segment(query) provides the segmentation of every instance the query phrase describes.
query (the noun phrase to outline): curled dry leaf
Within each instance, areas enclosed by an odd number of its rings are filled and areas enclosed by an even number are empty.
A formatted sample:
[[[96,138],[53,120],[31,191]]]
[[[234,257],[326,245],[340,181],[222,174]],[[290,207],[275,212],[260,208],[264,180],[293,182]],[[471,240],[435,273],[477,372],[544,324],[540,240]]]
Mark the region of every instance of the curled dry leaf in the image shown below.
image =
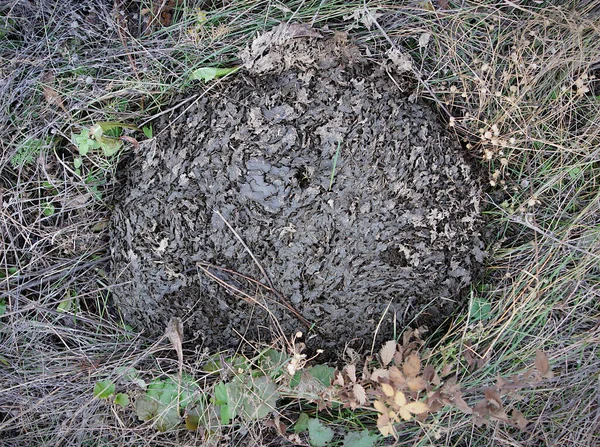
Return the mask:
[[[500,395],[493,389],[487,389],[484,393],[485,397],[488,402],[488,407],[492,412],[496,412],[501,411],[503,407]]]

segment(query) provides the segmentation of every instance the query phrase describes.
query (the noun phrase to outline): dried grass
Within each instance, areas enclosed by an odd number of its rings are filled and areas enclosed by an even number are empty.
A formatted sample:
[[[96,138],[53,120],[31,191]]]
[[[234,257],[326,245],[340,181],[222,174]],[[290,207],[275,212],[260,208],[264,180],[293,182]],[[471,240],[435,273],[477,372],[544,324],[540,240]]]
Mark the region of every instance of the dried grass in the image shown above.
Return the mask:
[[[71,133],[98,121],[117,121],[137,124],[147,120],[189,83],[188,75],[197,67],[229,62],[255,31],[285,20],[303,21],[348,32],[376,58],[393,46],[410,54],[419,70],[419,95],[436,103],[472,154],[489,167],[489,230],[496,240],[485,278],[470,293],[492,305],[485,322],[469,320],[468,311],[456,316],[450,331],[430,340],[431,363],[456,363],[460,382],[467,387],[486,387],[498,377],[519,373],[532,365],[537,348],[547,352],[555,377],[546,386],[526,393],[523,401],[514,403],[532,422],[524,432],[497,423],[477,428],[467,416],[451,411],[433,416],[420,427],[404,426],[399,429],[403,445],[557,445],[590,446],[600,444],[599,374],[600,192],[600,20],[593,2],[566,2],[561,6],[491,2],[449,2],[449,9],[431,11],[417,5],[366,7],[361,2],[289,2],[285,5],[259,1],[247,2],[246,7],[224,6],[208,15],[210,21],[200,23],[194,4],[182,2],[184,12],[170,25],[139,34],[135,23],[126,24],[110,2],[52,2],[40,0],[29,3],[13,1],[0,7],[1,56],[0,75],[0,231],[3,247],[0,257],[0,301],[8,306],[0,321],[0,435],[5,445],[203,445],[199,433],[158,434],[131,415],[92,397],[92,387],[96,380],[116,377],[119,366],[134,366],[151,374],[177,371],[177,361],[161,352],[169,347],[133,335],[111,310],[106,265],[106,231],[101,225],[110,215],[111,192],[117,179],[117,162],[92,154],[77,176],[72,163],[76,150],[69,142]],[[223,440],[236,446],[279,441],[261,425]],[[186,352],[184,370],[194,374],[205,355]],[[467,345],[484,360],[479,368],[469,368],[464,353]]]

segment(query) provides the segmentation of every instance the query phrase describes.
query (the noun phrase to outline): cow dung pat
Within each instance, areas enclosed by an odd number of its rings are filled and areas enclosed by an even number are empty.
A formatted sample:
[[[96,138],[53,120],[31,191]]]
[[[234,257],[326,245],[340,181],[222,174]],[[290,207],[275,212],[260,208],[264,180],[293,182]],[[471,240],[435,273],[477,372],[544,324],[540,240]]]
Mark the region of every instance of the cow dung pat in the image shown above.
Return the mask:
[[[412,100],[401,90],[407,83],[388,61],[367,61],[352,44],[310,36],[268,40],[264,47],[249,48],[243,56],[247,68],[227,78],[154,125],[158,136],[140,147],[129,162],[112,218],[111,245],[114,299],[129,324],[159,337],[173,315],[183,318],[186,338],[211,349],[235,347],[243,340],[268,343],[280,335],[291,336],[299,330],[309,334],[310,344],[336,353],[347,345],[359,348],[370,345],[377,327],[380,339],[401,332],[406,325],[437,327],[460,303],[461,292],[471,281],[483,258],[480,235],[480,184],[455,138],[446,132],[429,106]]]

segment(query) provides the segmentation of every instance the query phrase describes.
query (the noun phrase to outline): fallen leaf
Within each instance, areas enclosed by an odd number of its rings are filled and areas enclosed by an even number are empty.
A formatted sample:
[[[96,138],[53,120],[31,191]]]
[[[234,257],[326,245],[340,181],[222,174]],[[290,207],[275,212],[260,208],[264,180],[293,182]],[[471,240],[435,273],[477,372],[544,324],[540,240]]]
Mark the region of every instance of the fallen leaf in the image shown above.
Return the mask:
[[[240,68],[239,67],[227,68],[205,67],[197,69],[191,74],[190,78],[193,80],[203,80],[204,82],[208,82],[214,79],[219,78],[236,71]]]
[[[398,367],[394,366],[393,366],[389,368],[389,377],[396,386],[397,389],[402,389],[406,387],[407,387],[407,382],[405,377]]]
[[[408,377],[415,377],[419,373],[421,364],[420,359],[417,354],[411,354],[406,360],[403,365],[403,370],[404,374]]]
[[[390,397],[394,396],[394,388],[390,385],[386,383],[382,383],[381,386],[383,392],[386,396]]]
[[[390,340],[384,344],[380,351],[381,364],[386,367],[392,360],[396,351],[397,342],[394,340]]]
[[[383,378],[386,379],[390,377],[389,371],[385,369],[375,369],[371,374],[370,379],[371,381],[375,381],[376,382]]]
[[[411,377],[413,378],[408,378],[406,382],[411,391],[419,392],[420,391],[424,390],[427,386],[427,384],[425,380],[421,377]]]
[[[421,414],[426,413],[429,409],[426,403],[422,402],[412,402],[407,404],[404,408],[408,411],[413,414]]]
[[[54,82],[55,78],[51,72],[47,72],[42,75],[41,79],[43,95],[48,104],[58,106],[62,110],[67,113],[68,113],[66,108],[62,99],[58,93],[53,87]]]
[[[513,421],[521,430],[525,430],[529,422],[519,410],[514,409],[511,414]]]
[[[183,352],[182,348],[183,338],[183,324],[180,318],[175,317],[171,317],[166,329],[165,335],[170,341],[174,349],[176,350],[178,358],[179,370],[181,373],[183,366]]]
[[[437,373],[432,365],[426,365],[423,370],[422,376],[425,381],[435,386],[439,386],[441,382],[439,377]]]
[[[362,385],[355,383],[353,386],[353,393],[356,400],[360,405],[364,405],[365,404],[367,399],[366,394],[366,392]]]
[[[128,136],[121,136],[120,139],[124,141],[126,141],[132,144],[135,148],[135,149],[139,149],[139,143],[135,138]]]
[[[535,365],[536,368],[544,378],[550,379],[554,377],[553,373],[550,369],[549,362],[547,354],[540,350],[536,350]]]
[[[493,412],[497,412],[502,411],[503,407],[500,395],[493,389],[486,389],[484,393],[485,397],[488,402],[488,408]]]
[[[352,364],[350,365],[346,365],[344,368],[345,371],[349,379],[352,383],[356,382],[356,366]]]

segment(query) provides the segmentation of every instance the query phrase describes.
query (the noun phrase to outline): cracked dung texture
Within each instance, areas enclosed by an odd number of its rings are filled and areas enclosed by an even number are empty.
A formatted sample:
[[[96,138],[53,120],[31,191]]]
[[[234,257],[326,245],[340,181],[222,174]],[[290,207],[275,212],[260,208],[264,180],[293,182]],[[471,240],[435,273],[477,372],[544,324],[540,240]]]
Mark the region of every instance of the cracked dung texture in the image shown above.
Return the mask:
[[[225,80],[218,88],[203,96],[161,135],[141,147],[127,171],[127,177],[112,220],[111,248],[115,280],[114,299],[129,323],[159,337],[171,316],[182,316],[187,338],[212,349],[236,346],[243,338],[268,342],[283,332],[287,337],[306,328],[265,286],[269,285],[251,256],[225,222],[231,225],[266,271],[276,289],[305,319],[319,327],[309,345],[337,351],[347,344],[359,349],[369,345],[381,317],[380,340],[410,324],[437,327],[459,304],[460,291],[470,283],[484,255],[478,231],[480,186],[456,141],[447,134],[431,109],[402,95],[392,77],[399,78],[390,65],[371,63],[362,58],[356,48],[333,40],[312,38],[272,43],[265,55],[245,55],[247,71]],[[339,154],[331,187],[331,174],[339,144]],[[167,118],[155,126],[164,129]],[[244,292],[234,296],[231,287]],[[261,283],[252,283],[238,273]]]

